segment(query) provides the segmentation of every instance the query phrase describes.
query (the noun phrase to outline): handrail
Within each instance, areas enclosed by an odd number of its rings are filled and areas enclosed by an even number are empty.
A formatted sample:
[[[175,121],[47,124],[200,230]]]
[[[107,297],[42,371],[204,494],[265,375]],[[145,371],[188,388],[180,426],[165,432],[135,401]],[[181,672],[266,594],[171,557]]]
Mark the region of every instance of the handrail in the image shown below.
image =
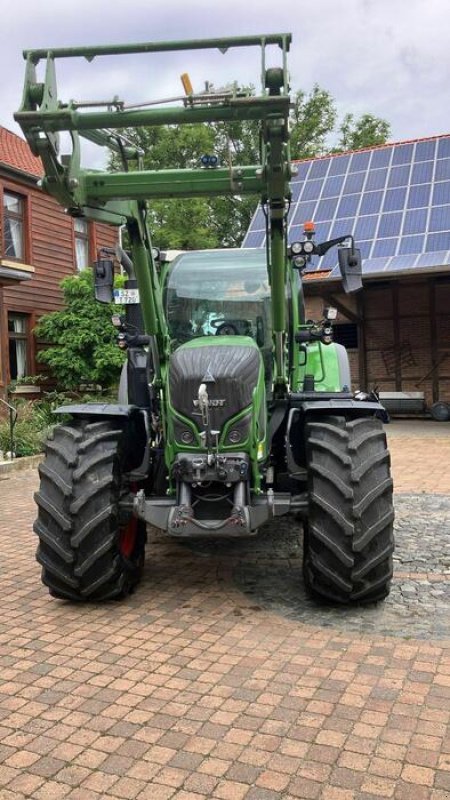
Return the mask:
[[[10,404],[5,399],[0,398],[0,402],[7,406],[9,410],[10,434],[10,456],[12,461],[15,457],[14,450],[14,428],[17,420],[18,414],[17,410],[14,405]]]

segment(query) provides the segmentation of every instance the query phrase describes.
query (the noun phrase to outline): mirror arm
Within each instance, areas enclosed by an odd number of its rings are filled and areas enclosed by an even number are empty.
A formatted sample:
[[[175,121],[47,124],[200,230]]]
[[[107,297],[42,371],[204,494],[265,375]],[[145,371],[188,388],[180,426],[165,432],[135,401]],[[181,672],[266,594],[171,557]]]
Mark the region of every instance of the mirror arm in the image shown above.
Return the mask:
[[[354,238],[352,235],[347,235],[339,237],[332,240],[327,241],[315,246],[315,254],[319,256],[323,256],[328,250],[337,245],[342,244],[347,240],[351,240],[351,254],[354,255],[354,251],[355,247]]]

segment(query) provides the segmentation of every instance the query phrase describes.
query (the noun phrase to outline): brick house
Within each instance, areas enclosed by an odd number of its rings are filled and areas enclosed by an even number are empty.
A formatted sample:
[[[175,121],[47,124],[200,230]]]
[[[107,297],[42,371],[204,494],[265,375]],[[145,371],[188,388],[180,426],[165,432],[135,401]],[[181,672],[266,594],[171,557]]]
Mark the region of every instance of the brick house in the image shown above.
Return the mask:
[[[4,396],[10,380],[42,372],[36,357],[41,344],[32,333],[40,315],[62,308],[61,279],[88,266],[95,258],[98,247],[114,246],[117,240],[117,230],[107,225],[71,218],[57,202],[40,189],[39,180],[43,175],[42,162],[32,154],[25,140],[0,126],[0,387],[0,396]]]

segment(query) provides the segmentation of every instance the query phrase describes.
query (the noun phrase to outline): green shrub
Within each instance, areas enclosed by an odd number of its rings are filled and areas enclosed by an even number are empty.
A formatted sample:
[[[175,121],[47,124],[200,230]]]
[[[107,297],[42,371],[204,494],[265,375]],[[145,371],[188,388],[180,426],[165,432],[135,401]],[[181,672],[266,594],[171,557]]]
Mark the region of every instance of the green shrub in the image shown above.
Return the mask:
[[[14,452],[17,457],[29,456],[43,452],[45,441],[54,425],[59,421],[53,413],[53,409],[64,402],[65,396],[54,392],[50,397],[37,401],[18,400],[14,403],[17,413],[17,419],[13,430],[14,444]],[[11,451],[11,441],[9,417],[1,417],[0,422],[0,449],[4,454]]]
[[[82,394],[74,392],[62,392],[52,391],[45,392],[39,400],[15,400],[14,404],[17,412],[17,419],[14,429],[14,450],[16,457],[30,456],[43,452],[45,441],[54,426],[69,419],[68,415],[54,414],[55,408],[74,403],[117,403],[117,394],[112,391],[106,391],[93,394]],[[4,453],[10,452],[11,446],[9,417],[5,416],[0,417],[0,451]]]
[[[76,275],[67,277],[61,282],[65,304],[65,309],[44,315],[36,326],[35,333],[41,339],[49,343],[49,348],[38,353],[38,360],[49,367],[61,390],[74,390],[82,384],[110,387],[118,381],[124,358],[124,354],[117,345],[117,334],[111,322],[111,315],[119,311],[120,307],[96,302],[94,296],[94,283],[92,270],[86,269]],[[122,276],[116,276],[116,284],[123,282]]]
[[[18,420],[14,428],[14,452],[16,457],[30,456],[41,453],[43,449],[44,442],[47,436],[47,431],[37,429],[33,423],[27,420]],[[5,454],[10,451],[11,443],[9,422],[5,424],[3,421],[0,425],[0,449]]]
[[[38,410],[34,411],[32,402],[16,402],[17,418],[13,431],[14,441],[14,452],[17,457],[28,456],[37,454],[43,451],[43,444],[51,428],[51,425],[46,415],[42,415]],[[4,453],[10,452],[11,448],[11,442],[9,418],[5,418],[0,421],[0,450]]]

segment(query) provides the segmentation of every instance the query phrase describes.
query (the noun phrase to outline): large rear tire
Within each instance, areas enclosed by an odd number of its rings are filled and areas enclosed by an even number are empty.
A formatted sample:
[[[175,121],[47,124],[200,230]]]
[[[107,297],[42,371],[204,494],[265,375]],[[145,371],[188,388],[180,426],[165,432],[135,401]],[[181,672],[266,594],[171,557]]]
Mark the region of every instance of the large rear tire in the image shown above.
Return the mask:
[[[314,596],[342,604],[375,602],[384,599],[389,593],[393,569],[392,553],[394,549],[392,483],[390,472],[390,459],[382,423],[372,416],[351,420],[332,416],[309,422],[306,427],[307,464],[309,477],[309,516],[305,527],[304,550],[304,576],[306,588]]]
[[[122,513],[119,503],[121,495],[128,489],[123,473],[123,434],[120,422],[111,420],[93,422],[86,419],[75,419],[54,429],[53,438],[47,442],[46,457],[39,469],[41,484],[35,498],[38,508],[38,516],[34,524],[34,530],[39,538],[37,560],[42,566],[42,580],[53,596],[70,600],[99,601],[122,597],[128,594],[139,581],[143,567],[146,531],[145,523],[133,517],[129,511]]]

